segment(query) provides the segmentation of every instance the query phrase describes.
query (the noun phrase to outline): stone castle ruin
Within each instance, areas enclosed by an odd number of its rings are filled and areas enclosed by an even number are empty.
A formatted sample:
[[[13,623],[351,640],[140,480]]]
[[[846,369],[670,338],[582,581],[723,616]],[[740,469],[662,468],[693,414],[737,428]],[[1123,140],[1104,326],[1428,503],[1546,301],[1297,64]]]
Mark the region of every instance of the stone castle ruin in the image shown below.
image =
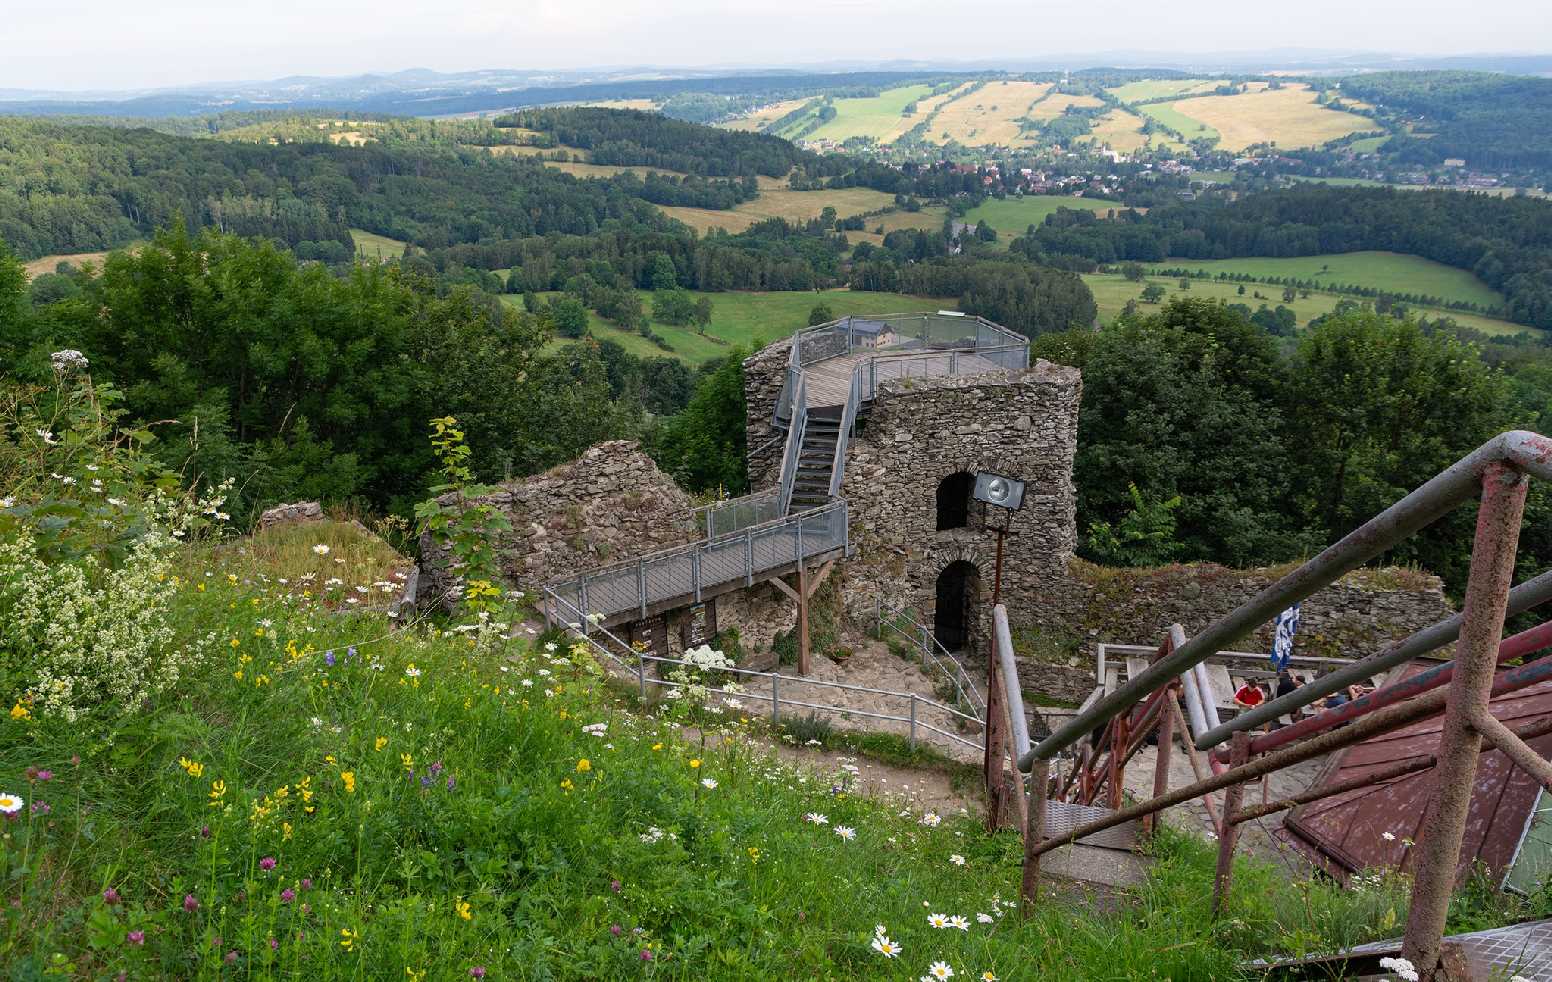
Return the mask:
[[[756,353],[744,362],[751,495],[698,509],[633,443],[608,443],[539,476],[507,483],[491,500],[508,512],[513,528],[499,545],[509,579],[540,600],[552,623],[597,625],[621,640],[669,657],[733,628],[747,665],[773,667],[773,641],[799,642],[804,675],[818,603],[831,641],[837,619],[864,630],[889,611],[916,621],[942,649],[984,660],[1000,525],[1006,525],[1000,596],[1016,622],[1066,638],[1062,657],[1020,654],[1025,686],[1073,702],[1095,684],[1085,648],[1100,640],[1153,642],[1172,619],[1192,628],[1233,607],[1267,580],[1265,576],[1207,565],[1140,571],[1107,571],[1078,560],[1073,475],[1081,385],[1079,370],[1040,360],[1028,364],[1028,339],[978,318],[942,313],[846,319],[801,331]],[[1306,641],[1326,650],[1399,638],[1450,613],[1437,579],[1418,575],[1404,584],[1354,576],[1305,602]],[[1026,482],[1023,506],[1011,514],[973,499],[975,476],[989,471]],[[450,574],[428,543],[430,583]]]

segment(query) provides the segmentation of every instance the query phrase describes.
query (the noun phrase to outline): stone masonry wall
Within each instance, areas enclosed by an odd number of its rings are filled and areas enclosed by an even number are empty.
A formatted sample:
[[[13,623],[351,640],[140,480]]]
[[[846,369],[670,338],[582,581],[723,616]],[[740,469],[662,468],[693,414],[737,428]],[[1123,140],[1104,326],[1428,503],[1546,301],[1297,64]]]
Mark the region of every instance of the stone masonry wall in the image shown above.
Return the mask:
[[[778,478],[783,451],[785,431],[775,426],[773,416],[781,388],[785,382],[792,341],[790,337],[765,347],[744,361],[744,388],[746,407],[746,433],[748,452],[748,466],[751,489],[757,491],[774,485]]]
[[[1028,483],[1023,508],[1012,515],[1003,564],[1003,600],[1020,615],[1033,615],[1045,595],[1062,589],[1067,564],[1076,545],[1073,471],[1081,381],[1077,370],[1041,360],[1027,370],[957,378],[911,379],[882,383],[862,430],[850,445],[842,492],[848,499],[856,558],[849,565],[847,608],[866,617],[878,597],[913,605],[929,623],[936,603],[936,582],[946,565],[965,559],[979,570],[981,608],[991,596],[997,537],[981,520],[982,506],[973,505],[969,528],[937,531],[937,488],[943,479],[958,472],[994,471],[1022,478]]]
[[[500,490],[481,500],[493,503],[505,513],[513,528],[500,536],[496,546],[504,574],[510,583],[532,595],[546,581],[693,540],[698,536],[688,496],[632,441],[612,441],[590,448],[579,458],[537,475],[500,484]],[[422,596],[442,597],[452,585],[446,551],[422,537]]]

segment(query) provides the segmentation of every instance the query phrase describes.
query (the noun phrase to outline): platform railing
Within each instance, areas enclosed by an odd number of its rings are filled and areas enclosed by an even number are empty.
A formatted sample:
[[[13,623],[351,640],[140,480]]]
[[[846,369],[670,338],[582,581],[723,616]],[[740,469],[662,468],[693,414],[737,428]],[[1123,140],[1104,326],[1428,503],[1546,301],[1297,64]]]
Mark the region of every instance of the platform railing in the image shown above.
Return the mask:
[[[845,551],[850,547],[846,503],[842,498],[820,507],[723,535],[652,553],[547,584],[545,592],[586,617],[607,621],[625,614],[645,619],[653,607],[669,601],[700,602],[705,594],[735,582],[751,585],[766,574],[793,566],[800,560]],[[574,623],[548,609],[551,622]]]
[[[951,682],[961,702],[971,707],[979,720],[986,700],[957,656],[947,650],[925,625],[921,624],[909,609],[885,602],[880,598],[875,605],[876,625],[881,638],[887,630],[902,639],[921,655],[924,662]]]

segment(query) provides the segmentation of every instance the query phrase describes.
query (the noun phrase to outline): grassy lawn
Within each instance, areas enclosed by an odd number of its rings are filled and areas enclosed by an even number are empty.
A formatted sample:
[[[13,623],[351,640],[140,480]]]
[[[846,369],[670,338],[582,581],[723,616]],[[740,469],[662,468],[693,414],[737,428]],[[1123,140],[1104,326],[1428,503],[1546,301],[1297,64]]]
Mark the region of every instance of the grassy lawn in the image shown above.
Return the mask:
[[[1201,139],[1216,140],[1219,136],[1217,130],[1198,120],[1186,115],[1175,108],[1177,104],[1157,103],[1139,107],[1141,111],[1159,122],[1180,132],[1186,141]]]
[[[1277,90],[1264,89],[1231,96],[1206,96],[1182,100],[1171,104],[1173,111],[1219,133],[1221,148],[1234,152],[1254,144],[1271,142],[1283,148],[1318,147],[1331,140],[1356,132],[1375,129],[1377,124],[1369,118],[1328,108],[1315,103],[1315,94],[1305,86],[1288,84]],[[1190,130],[1177,126],[1190,137]]]
[[[825,207],[833,207],[841,218],[894,206],[894,196],[867,188],[846,188],[809,191],[795,191],[781,187],[766,187],[758,198],[744,202],[730,210],[721,210],[674,206],[660,206],[660,210],[703,234],[714,228],[721,228],[735,234],[766,218],[779,217],[791,222],[799,222],[818,217]]]
[[[1082,277],[1094,294],[1101,321],[1107,323],[1120,314],[1128,300],[1137,300],[1146,283],[1156,283],[1166,289],[1165,302],[1176,297],[1204,297],[1222,300],[1229,304],[1242,303],[1255,310],[1263,303],[1273,309],[1280,305],[1293,309],[1300,327],[1306,326],[1312,318],[1331,312],[1341,299],[1359,299],[1313,290],[1309,298],[1296,297],[1290,304],[1282,301],[1282,288],[1266,284],[1244,283],[1246,291],[1242,297],[1237,291],[1241,284],[1192,279],[1190,291],[1180,291],[1177,279],[1153,276],[1141,283],[1127,281],[1119,274],[1086,274]],[[1537,329],[1497,319],[1445,309],[1408,307],[1415,313],[1433,318],[1448,316],[1460,324],[1489,334],[1506,336],[1526,332],[1536,333]],[[1154,308],[1140,303],[1140,309],[1145,312]],[[1258,291],[1263,299],[1254,298]]]
[[[1366,251],[1360,252],[1287,258],[1244,258],[1212,261],[1166,260],[1165,268],[1181,267],[1211,273],[1244,273],[1256,277],[1292,277],[1317,280],[1332,287],[1357,285],[1400,294],[1407,293],[1491,306],[1504,302],[1501,295],[1467,271],[1437,263],[1417,256],[1389,252]]]
[[[878,96],[865,98],[841,98],[833,101],[837,114],[835,118],[804,137],[807,141],[827,139],[838,141],[859,136],[881,139],[896,129],[904,108],[912,102],[928,96],[932,91],[931,86],[918,84],[885,89]]]
[[[1008,238],[1023,234],[1029,226],[1041,224],[1047,216],[1062,208],[1093,211],[1102,217],[1111,210],[1121,211],[1125,206],[1121,203],[1104,199],[1083,198],[1061,195],[1029,195],[1022,197],[1008,197],[1002,200],[988,199],[967,213],[964,220],[973,225],[984,220],[1003,237]]]
[[[590,330],[595,339],[616,341],[633,354],[643,357],[675,356],[693,365],[726,355],[735,344],[748,349],[778,340],[807,325],[809,312],[821,302],[828,305],[837,317],[849,314],[890,313],[952,309],[957,303],[952,299],[925,298],[893,293],[874,293],[838,289],[816,292],[796,291],[774,292],[735,291],[697,294],[710,297],[713,307],[712,323],[704,336],[689,328],[653,323],[652,329],[666,339],[674,350],[665,351],[636,333],[620,329],[590,312]],[[549,345],[551,352],[576,341],[558,338]],[[650,316],[650,291],[640,291]],[[521,296],[505,295],[505,302],[521,304]]]
[[[350,233],[358,256],[375,260],[397,259],[403,256],[405,242],[359,229],[351,229]]]

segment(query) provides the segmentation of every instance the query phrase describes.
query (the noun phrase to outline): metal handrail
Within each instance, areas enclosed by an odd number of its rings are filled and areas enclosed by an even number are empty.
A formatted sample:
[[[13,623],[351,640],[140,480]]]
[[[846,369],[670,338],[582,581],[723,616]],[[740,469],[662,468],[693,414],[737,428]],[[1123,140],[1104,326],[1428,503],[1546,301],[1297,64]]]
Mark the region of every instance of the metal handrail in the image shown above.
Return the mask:
[[[1205,658],[1245,637],[1289,605],[1302,600],[1430,524],[1477,494],[1483,474],[1491,465],[1502,464],[1544,480],[1552,480],[1552,439],[1527,431],[1509,431],[1491,439],[1393,505],[1212,624],[1059,729],[1020,758],[1019,767],[1028,771],[1037,760],[1048,760],[1092,729],[1105,723]],[[1263,705],[1201,735],[1195,742],[1198,749],[1208,750],[1238,731],[1264,722],[1266,713],[1282,714],[1328,694],[1315,684],[1306,684],[1294,693]],[[1377,656],[1354,663],[1371,669]]]
[[[784,451],[780,477],[779,510],[784,516],[790,512],[792,495],[798,469],[807,422],[806,385],[806,374],[799,370],[790,413],[787,440]]]
[[[913,730],[911,739],[914,745],[914,729],[921,728],[976,750],[984,750],[984,744],[939,728],[916,716],[915,706],[924,706],[979,725],[980,720],[959,710],[919,694],[808,678],[795,678],[775,673],[733,667],[716,671],[746,678],[772,680],[772,705],[776,713],[784,705],[910,724]],[[644,670],[647,662],[698,667],[689,661],[635,652],[636,666],[632,665],[593,637],[594,633],[605,636],[625,651],[633,651],[632,647],[607,629],[586,623],[586,618],[573,606],[546,587],[545,591],[550,601],[569,609],[578,616],[572,634],[628,673],[633,669],[643,694],[647,685],[675,688],[689,684],[673,680],[649,677]],[[783,681],[790,685],[806,685],[887,696],[908,700],[913,707],[910,716],[898,716],[855,708],[781,698],[779,686]]]
[[[840,494],[850,433],[854,427],[858,410],[861,400],[861,364],[853,369],[847,401],[843,409],[832,462],[830,483],[828,493],[833,498]]]
[[[976,710],[985,705],[985,701],[964,666],[954,654],[946,649],[927,628],[914,618],[906,608],[893,606],[879,599],[876,617],[880,628],[887,627],[913,643],[955,686],[961,700]],[[892,617],[908,620],[917,631],[914,635],[906,632],[883,617],[886,612]],[[943,667],[938,652],[953,666],[954,671]]]

